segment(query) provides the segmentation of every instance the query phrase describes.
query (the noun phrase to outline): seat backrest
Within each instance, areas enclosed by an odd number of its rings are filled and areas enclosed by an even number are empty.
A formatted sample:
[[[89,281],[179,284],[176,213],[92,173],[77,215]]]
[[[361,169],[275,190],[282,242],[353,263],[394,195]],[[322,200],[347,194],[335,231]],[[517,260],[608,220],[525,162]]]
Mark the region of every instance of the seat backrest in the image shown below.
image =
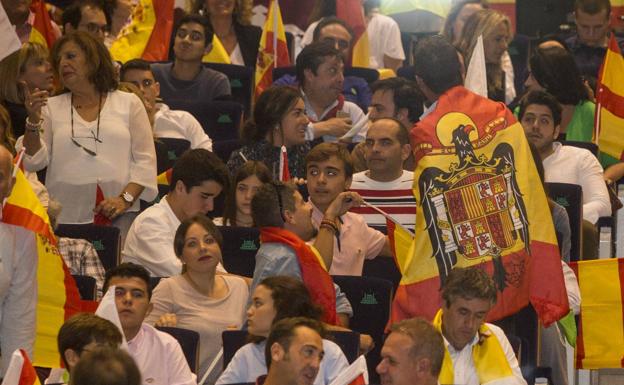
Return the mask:
[[[285,75],[289,75],[296,76],[296,67],[294,66],[287,66],[285,67],[279,67],[273,68],[272,73],[272,77],[273,81],[275,81],[279,79]]]
[[[352,76],[361,78],[365,80],[369,85],[379,79],[379,72],[375,69],[368,68],[362,67],[344,67],[344,76]]]
[[[503,329],[517,356],[523,376],[527,380],[534,378],[537,365],[537,361],[539,342],[539,326],[537,316],[533,307],[529,305],[516,313],[493,323]]]
[[[232,359],[235,353],[243,346],[247,343],[247,338],[248,332],[241,330],[226,330],[222,332],[223,352],[223,369],[225,369]]]
[[[253,273],[255,268],[255,256],[260,245],[259,236],[259,229],[257,228],[223,226],[218,228],[223,236],[222,254],[224,267],[229,273],[241,275],[247,277],[253,277]]]
[[[598,156],[598,146],[594,143],[590,142],[574,141],[569,141],[565,140],[560,142],[564,145],[571,146],[572,146],[585,149],[589,151],[596,156]]]
[[[548,195],[553,200],[565,208],[569,218],[571,233],[571,240],[570,261],[577,261],[581,259],[582,245],[582,229],[583,207],[583,200],[582,189],[580,185],[564,183],[545,183]]]
[[[238,139],[241,124],[243,117],[243,105],[236,101],[215,101],[207,102],[194,100],[180,99],[173,99],[168,101],[170,108],[183,110],[189,112],[197,119],[210,138],[215,142],[226,140]]]
[[[199,334],[198,332],[186,329],[174,327],[157,327],[158,330],[168,333],[176,339],[179,343],[190,368],[193,373],[197,373],[199,354]]]
[[[241,140],[237,139],[230,140],[224,140],[218,141],[213,143],[213,152],[225,163],[227,163],[231,155],[231,153],[243,146]]]
[[[164,172],[168,169],[173,167],[178,158],[182,156],[190,147],[190,141],[185,139],[179,138],[172,138],[162,137],[156,139],[156,143],[160,143],[163,145],[166,152],[160,154],[157,152],[158,173]],[[164,155],[167,157],[164,159],[158,159],[158,157]]]
[[[255,71],[254,67],[249,67],[231,64],[215,63],[203,63],[205,67],[207,67],[225,74],[228,78],[230,83],[232,98],[232,100],[239,102],[244,106],[245,116],[250,116],[252,97],[254,86],[254,80]]]
[[[96,279],[90,276],[80,275],[71,275],[74,279],[78,289],[80,296],[81,300],[89,300],[93,301],[96,297]]]
[[[393,287],[391,282],[384,279],[364,276],[332,276],[334,281],[346,295],[353,309],[354,314],[350,321],[349,328],[360,333],[371,335],[375,343],[374,349],[367,354],[367,362],[371,384],[377,381],[377,376],[375,369],[380,360],[380,353],[383,342],[384,331],[390,315],[390,311]]]
[[[364,262],[362,275],[368,277],[374,277],[390,281],[393,286],[393,294],[396,292],[402,276],[393,258],[378,257],[373,259],[366,259]]]
[[[59,236],[72,238],[85,239],[92,243],[106,271],[118,265],[120,260],[120,249],[121,245],[120,232],[118,228],[111,226],[103,226],[91,224],[61,224],[56,228],[55,233]]]

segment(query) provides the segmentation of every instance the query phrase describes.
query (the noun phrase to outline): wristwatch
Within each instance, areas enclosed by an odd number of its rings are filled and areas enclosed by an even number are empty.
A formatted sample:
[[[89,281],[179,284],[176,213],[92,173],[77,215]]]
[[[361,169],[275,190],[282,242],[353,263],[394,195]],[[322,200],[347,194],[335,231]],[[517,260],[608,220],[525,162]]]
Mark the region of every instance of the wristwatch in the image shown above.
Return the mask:
[[[132,206],[134,202],[135,199],[133,195],[126,191],[125,191],[120,195],[125,202],[130,206]]]

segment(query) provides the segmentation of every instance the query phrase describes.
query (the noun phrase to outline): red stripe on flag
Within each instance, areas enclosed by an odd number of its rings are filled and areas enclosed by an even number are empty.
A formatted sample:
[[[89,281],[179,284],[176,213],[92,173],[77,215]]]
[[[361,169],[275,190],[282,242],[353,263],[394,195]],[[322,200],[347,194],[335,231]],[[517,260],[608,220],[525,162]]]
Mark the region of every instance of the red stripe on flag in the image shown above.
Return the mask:
[[[582,363],[585,357],[583,332],[582,311],[578,318],[577,329],[577,335],[575,351],[576,352],[575,361],[575,368],[580,369],[583,367]],[[578,266],[577,262],[573,262],[569,265],[574,272],[580,285],[581,283],[579,279]]]
[[[41,234],[47,238],[51,243],[56,244],[56,239],[52,233],[49,225],[40,217],[27,208],[7,203],[3,209],[3,217],[1,221],[25,228],[38,234]]]
[[[15,385],[31,385],[40,384],[37,374],[28,356],[24,350],[20,348],[20,353],[24,360],[18,384]]]
[[[387,235],[388,237],[391,250],[395,263],[396,264],[398,264],[396,253],[395,239],[394,235],[396,227],[395,222],[386,218]]]
[[[597,100],[600,104],[599,105],[618,117],[624,119],[624,97],[611,91],[606,85],[601,85],[601,89],[598,96]]]
[[[37,30],[45,39],[48,46],[48,50],[51,50],[56,38],[52,28],[51,19],[48,12],[46,8],[45,2],[41,0],[33,0],[30,6],[30,9],[34,16],[33,28]]]
[[[152,3],[155,13],[157,16],[153,29],[142,55],[142,59],[150,61],[158,61],[167,60],[169,50],[171,34],[173,28],[174,8],[174,0],[153,0]]]
[[[65,313],[63,318],[66,320],[78,312],[85,311],[80,304],[81,304],[81,300],[76,283],[67,266],[65,263],[62,263],[64,275],[64,277],[66,300],[64,306]]]

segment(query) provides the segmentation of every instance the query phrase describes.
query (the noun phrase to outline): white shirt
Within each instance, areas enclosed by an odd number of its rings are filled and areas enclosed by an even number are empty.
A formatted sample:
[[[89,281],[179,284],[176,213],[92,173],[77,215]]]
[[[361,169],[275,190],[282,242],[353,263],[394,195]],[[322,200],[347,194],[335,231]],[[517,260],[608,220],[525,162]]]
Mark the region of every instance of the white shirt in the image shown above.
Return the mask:
[[[173,212],[165,195],[161,201],[142,212],[133,222],[128,232],[122,253],[122,262],[131,262],[141,265],[147,269],[153,277],[167,277],[181,274],[182,263],[174,252],[173,242],[176,231],[181,222]],[[220,263],[216,270],[225,271]]]
[[[220,385],[240,383],[254,383],[259,376],[267,374],[265,355],[266,339],[258,344],[252,343],[246,344],[237,351],[228,365],[215,384]],[[348,362],[341,349],[338,345],[331,341],[322,339],[324,355],[321,364],[313,385],[328,385],[343,371],[349,366]]]
[[[138,333],[133,339],[128,341],[128,352],[133,358],[141,373],[142,381],[143,385],[197,385],[196,375],[191,372],[182,350],[179,344],[175,338],[168,334],[157,330],[153,327],[144,323]]]
[[[361,108],[354,103],[345,100],[341,111],[349,115],[352,123],[352,129],[343,136],[343,138],[352,138],[352,142],[361,142],[365,140],[368,127],[368,118],[361,109]],[[302,91],[306,114],[310,119],[311,121],[306,128],[305,137],[306,140],[314,140],[314,124],[312,121],[316,122],[325,120],[327,113],[333,109],[338,103],[338,99],[324,110],[321,115],[317,115],[311,105],[307,97]],[[329,142],[335,142],[339,139],[334,136],[328,135],[324,135],[322,140]]]
[[[182,110],[172,110],[165,104],[157,104],[158,110],[155,115],[154,128],[154,133],[156,137],[163,138],[179,138],[189,140],[191,149],[202,148],[212,152],[212,139],[206,134],[201,125],[190,113]]]
[[[369,68],[385,68],[384,60],[384,56],[400,60],[405,60],[405,55],[402,43],[400,30],[396,21],[390,17],[380,14],[378,10],[373,10],[367,25],[367,31],[369,42],[370,55],[369,64]]]
[[[445,347],[448,351],[453,364],[454,382],[455,385],[486,385],[480,384],[473,357],[473,346],[479,342],[479,336],[477,333],[473,340],[469,343],[461,350],[456,350],[443,335]],[[527,384],[523,377],[513,350],[507,338],[502,330],[498,326],[487,323],[488,328],[492,331],[494,337],[497,338],[507,359],[514,376],[512,376],[488,382],[487,385],[525,385]]]
[[[151,127],[144,106],[135,94],[119,91],[108,92],[101,110],[99,135],[97,135],[97,119],[87,123],[71,105],[71,93],[65,93],[48,99],[47,105],[42,108],[43,128],[40,150],[32,156],[26,155],[24,159],[25,170],[38,171],[47,166],[46,185],[50,195],[59,201],[63,207],[58,219],[59,223],[93,223],[97,185],[101,187],[105,197],[118,197],[129,182],[133,182],[145,187],[140,198],[150,202],[157,196],[156,172],[156,159]],[[72,142],[71,112],[73,109],[74,137],[77,142],[92,151],[97,152],[96,156],[90,155]],[[128,211],[139,211],[139,201],[138,196],[134,204]],[[23,136],[16,145],[18,152],[22,147]],[[94,137],[99,137],[100,142],[95,142]]]
[[[587,150],[571,146],[563,146],[558,141],[553,144],[554,152],[543,160],[543,164],[545,172],[545,182],[552,182],[576,184],[582,186],[583,200],[583,219],[595,224],[599,217],[611,215],[611,207],[608,193],[604,179],[603,170],[597,159],[592,153]]]
[[[24,349],[31,358],[35,335],[35,320],[37,296],[37,249],[34,233],[24,228],[0,222],[0,348],[2,352],[2,377],[9,363],[13,351],[19,348]]]

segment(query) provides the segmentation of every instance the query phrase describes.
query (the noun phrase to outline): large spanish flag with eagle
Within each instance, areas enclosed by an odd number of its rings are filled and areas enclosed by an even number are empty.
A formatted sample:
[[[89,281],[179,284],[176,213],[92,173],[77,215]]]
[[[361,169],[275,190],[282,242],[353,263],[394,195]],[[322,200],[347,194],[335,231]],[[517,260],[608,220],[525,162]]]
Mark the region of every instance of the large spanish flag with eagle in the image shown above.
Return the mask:
[[[441,305],[439,290],[442,283],[453,268],[479,267],[485,270],[493,279],[499,291],[497,305],[489,312],[489,319],[494,320],[512,314],[531,303],[546,326],[569,313],[559,251],[548,204],[522,128],[504,104],[490,101],[458,85],[440,96],[435,109],[413,127],[411,137],[416,162],[413,191],[418,205],[414,239],[408,251],[396,256],[403,275],[393,303],[391,322],[420,315],[431,320]]]

